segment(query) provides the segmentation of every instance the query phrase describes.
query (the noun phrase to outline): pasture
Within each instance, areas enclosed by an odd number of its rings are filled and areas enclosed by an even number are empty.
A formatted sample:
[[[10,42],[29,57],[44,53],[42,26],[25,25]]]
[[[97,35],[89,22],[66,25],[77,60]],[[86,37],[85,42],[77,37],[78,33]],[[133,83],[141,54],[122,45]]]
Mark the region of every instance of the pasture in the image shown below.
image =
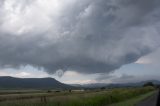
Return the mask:
[[[0,93],[0,106],[108,106],[108,105],[124,101],[129,99],[136,98],[142,95],[155,91],[156,90],[152,87],[142,87],[140,88],[121,88],[98,90],[87,90],[83,91],[83,90],[76,91],[72,91],[66,90],[67,91],[45,90],[1,90]]]

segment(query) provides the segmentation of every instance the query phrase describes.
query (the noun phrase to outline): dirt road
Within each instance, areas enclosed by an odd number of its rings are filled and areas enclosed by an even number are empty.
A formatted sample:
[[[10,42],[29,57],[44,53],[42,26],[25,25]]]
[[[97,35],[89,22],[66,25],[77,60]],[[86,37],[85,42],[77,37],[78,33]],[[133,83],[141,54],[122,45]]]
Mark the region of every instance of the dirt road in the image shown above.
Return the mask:
[[[160,95],[159,95],[159,91],[155,92],[153,95],[147,98],[136,105],[136,106],[160,106],[160,104],[159,103],[160,103],[160,100],[159,99],[160,99],[160,97],[159,97]],[[158,103],[159,102],[159,103]]]

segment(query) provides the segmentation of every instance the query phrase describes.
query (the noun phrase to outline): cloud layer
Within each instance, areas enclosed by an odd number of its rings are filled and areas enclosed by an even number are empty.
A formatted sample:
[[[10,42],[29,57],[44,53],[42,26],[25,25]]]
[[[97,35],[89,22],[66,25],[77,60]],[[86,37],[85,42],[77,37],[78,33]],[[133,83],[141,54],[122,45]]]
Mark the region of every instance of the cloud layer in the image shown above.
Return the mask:
[[[82,73],[109,73],[119,68],[123,65],[134,62],[141,57],[155,50],[159,46],[160,34],[159,30],[160,26],[160,7],[159,9],[160,1],[158,0],[106,0],[57,0],[25,0],[21,1],[17,0],[2,0],[0,3],[0,67],[4,68],[8,67],[13,68],[17,68],[24,65],[31,65],[38,68],[42,68],[49,73],[54,73],[58,70],[64,70],[62,71],[73,70]]]

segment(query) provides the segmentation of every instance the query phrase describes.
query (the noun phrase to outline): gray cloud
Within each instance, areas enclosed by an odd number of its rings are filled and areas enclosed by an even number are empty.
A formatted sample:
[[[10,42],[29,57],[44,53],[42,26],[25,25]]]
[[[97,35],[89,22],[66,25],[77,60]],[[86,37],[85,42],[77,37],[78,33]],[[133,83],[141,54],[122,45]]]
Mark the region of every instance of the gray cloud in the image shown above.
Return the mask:
[[[106,73],[107,74],[103,73],[101,74],[99,74],[99,75],[96,79],[97,82],[102,82],[107,83],[105,82],[110,81],[115,78],[117,77],[115,75],[111,75],[111,72],[110,74]]]
[[[96,0],[81,0],[83,1],[75,0],[68,1],[64,0],[52,0],[40,1],[36,0],[27,2],[26,0],[19,2],[16,0],[4,0],[4,3],[0,3],[0,16],[4,16],[0,18],[0,64],[1,68],[9,67],[14,68],[24,65],[31,65],[38,68],[43,68],[49,73],[54,73],[58,70],[64,70],[62,71],[73,70],[82,73],[109,73],[119,68],[123,65],[134,62],[141,57],[155,50],[159,45],[160,36],[158,31],[160,23],[159,8],[160,1],[156,0],[141,0],[137,1],[133,0]]]
[[[157,74],[153,75],[152,74],[148,75],[150,74],[146,75],[138,75],[134,76],[136,75],[122,74],[119,76],[108,74],[102,74],[100,75],[96,78],[97,83],[98,82],[105,83],[107,82],[112,83],[136,83],[141,81],[154,80],[160,80],[159,74],[155,75]]]
[[[122,83],[135,82],[133,83],[140,81],[142,81],[142,79],[140,79],[140,77],[135,76],[131,75],[123,74],[119,77],[115,77],[111,79],[113,81],[111,82],[118,83]],[[143,78],[143,80],[144,80],[144,79]]]
[[[136,83],[141,81],[154,80],[160,80],[159,76],[157,75],[148,75],[136,76],[124,74],[123,74],[119,77],[114,77],[110,79],[112,83]]]

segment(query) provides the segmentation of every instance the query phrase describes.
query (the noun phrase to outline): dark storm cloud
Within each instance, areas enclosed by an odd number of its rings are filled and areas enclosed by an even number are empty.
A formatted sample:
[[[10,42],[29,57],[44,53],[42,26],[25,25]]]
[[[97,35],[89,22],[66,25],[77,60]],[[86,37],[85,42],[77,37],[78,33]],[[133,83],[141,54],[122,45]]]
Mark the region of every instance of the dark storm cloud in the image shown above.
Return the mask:
[[[28,2],[24,1],[19,2],[10,0],[4,0],[4,3],[0,3],[0,16],[4,15],[0,19],[0,64],[1,68],[9,67],[14,68],[24,65],[31,65],[38,68],[43,68],[49,73],[54,73],[58,70],[64,70],[62,71],[73,70],[82,73],[109,73],[119,68],[123,65],[135,62],[139,58],[155,50],[159,44],[160,37],[159,36],[158,28],[160,24],[159,9],[160,2],[157,0],[94,0],[75,0],[68,1],[64,0],[61,1],[57,0],[47,0],[45,1],[41,0],[37,1],[37,0]]]

